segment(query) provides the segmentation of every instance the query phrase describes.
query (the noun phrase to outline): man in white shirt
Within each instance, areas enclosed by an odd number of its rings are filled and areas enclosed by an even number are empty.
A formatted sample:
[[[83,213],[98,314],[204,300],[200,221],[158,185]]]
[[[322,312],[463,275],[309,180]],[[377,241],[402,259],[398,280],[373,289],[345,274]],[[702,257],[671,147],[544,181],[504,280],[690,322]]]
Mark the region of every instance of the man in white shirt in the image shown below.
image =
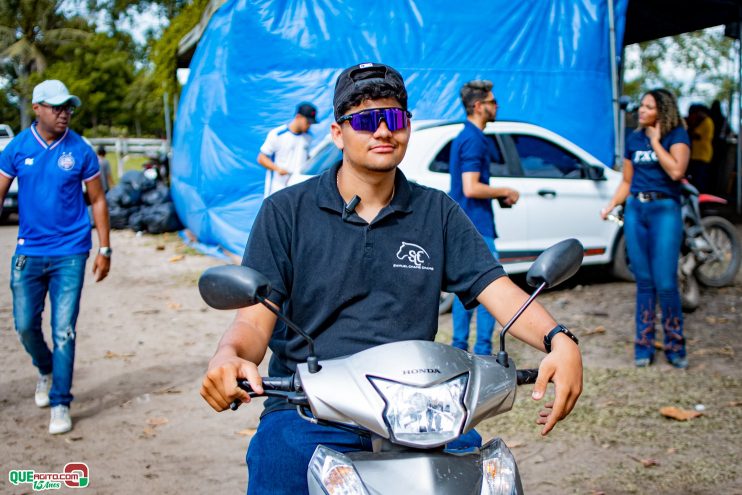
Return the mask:
[[[311,125],[317,122],[316,118],[317,110],[315,106],[307,102],[298,104],[294,118],[289,124],[280,126],[270,131],[264,143],[261,147],[257,159],[258,163],[267,169],[265,185],[265,197],[287,186],[292,175],[302,171],[307,161],[312,137],[309,131]]]

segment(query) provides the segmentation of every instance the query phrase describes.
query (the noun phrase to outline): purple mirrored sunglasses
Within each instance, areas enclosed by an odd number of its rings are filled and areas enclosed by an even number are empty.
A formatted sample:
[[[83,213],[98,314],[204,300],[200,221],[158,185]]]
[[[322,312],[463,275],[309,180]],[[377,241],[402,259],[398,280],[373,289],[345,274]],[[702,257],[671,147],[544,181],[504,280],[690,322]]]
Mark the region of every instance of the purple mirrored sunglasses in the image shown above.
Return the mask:
[[[383,120],[390,131],[394,131],[407,128],[411,117],[411,113],[400,108],[377,108],[362,111],[355,113],[346,115],[338,119],[336,123],[341,124],[346,121],[349,121],[351,127],[356,131],[376,132],[382,120]]]

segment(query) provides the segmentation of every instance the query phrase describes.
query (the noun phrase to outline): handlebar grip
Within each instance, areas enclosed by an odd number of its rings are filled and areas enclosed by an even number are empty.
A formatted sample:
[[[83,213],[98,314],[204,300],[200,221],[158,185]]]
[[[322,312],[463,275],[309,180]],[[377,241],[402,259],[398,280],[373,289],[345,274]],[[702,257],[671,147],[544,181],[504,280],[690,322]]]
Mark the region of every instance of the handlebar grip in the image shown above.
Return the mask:
[[[248,393],[250,397],[257,397],[269,395],[266,391],[273,391],[290,392],[295,391],[297,387],[294,376],[290,376],[286,377],[261,377],[264,392],[261,394],[256,393],[252,388],[248,380],[244,379],[237,380],[237,386]],[[230,409],[236,411],[239,406],[242,402],[236,398],[230,405]]]
[[[536,380],[538,375],[538,369],[522,369],[517,371],[517,385],[529,384],[533,384]]]

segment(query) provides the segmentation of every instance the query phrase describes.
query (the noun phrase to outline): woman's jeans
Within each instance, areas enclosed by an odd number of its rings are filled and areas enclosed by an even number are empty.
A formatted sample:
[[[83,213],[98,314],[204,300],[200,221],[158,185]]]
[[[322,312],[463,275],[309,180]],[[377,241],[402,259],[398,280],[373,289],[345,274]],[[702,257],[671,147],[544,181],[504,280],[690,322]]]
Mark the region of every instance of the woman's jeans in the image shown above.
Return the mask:
[[[491,355],[492,351],[492,335],[496,321],[494,317],[488,312],[484,306],[480,304],[477,308],[469,310],[465,309],[463,303],[455,296],[452,309],[453,333],[452,346],[463,350],[468,351],[468,343],[470,328],[470,323],[475,310],[477,311],[476,326],[476,341],[474,349],[474,353],[478,355]],[[494,242],[494,238],[488,237],[483,237],[487,245],[495,258],[499,257]]]
[[[636,325],[635,358],[654,358],[655,310],[658,299],[662,316],[662,325],[664,333],[664,352],[668,360],[684,357],[686,353],[683,335],[683,317],[678,286],[678,260],[682,241],[683,229],[680,203],[672,199],[662,199],[646,202],[641,202],[631,195],[627,201],[624,217],[624,231],[630,266],[637,282],[636,305]]]
[[[12,259],[10,283],[13,295],[13,312],[16,330],[23,345],[41,374],[52,374],[52,385],[49,396],[51,406],[62,405],[69,405],[73,398],[71,391],[75,351],[76,325],[84,277],[87,254],[56,257],[41,257],[14,255]],[[42,331],[42,317],[47,291],[50,297],[53,352],[46,344]]]

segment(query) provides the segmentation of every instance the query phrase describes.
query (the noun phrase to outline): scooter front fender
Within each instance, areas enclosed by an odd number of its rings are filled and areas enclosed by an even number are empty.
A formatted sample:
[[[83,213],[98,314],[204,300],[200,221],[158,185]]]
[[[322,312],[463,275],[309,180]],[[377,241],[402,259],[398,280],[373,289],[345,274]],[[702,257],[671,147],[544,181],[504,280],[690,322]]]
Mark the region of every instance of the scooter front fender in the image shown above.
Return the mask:
[[[380,453],[364,452],[354,452],[345,454],[351,459],[363,482],[371,495],[409,495],[413,494],[438,495],[480,495],[482,484],[482,469],[480,453],[464,454],[453,454],[440,452],[393,451]],[[327,495],[317,480],[310,475],[308,481],[310,495]],[[522,495],[523,491],[519,473],[516,465],[516,483],[512,495]]]

